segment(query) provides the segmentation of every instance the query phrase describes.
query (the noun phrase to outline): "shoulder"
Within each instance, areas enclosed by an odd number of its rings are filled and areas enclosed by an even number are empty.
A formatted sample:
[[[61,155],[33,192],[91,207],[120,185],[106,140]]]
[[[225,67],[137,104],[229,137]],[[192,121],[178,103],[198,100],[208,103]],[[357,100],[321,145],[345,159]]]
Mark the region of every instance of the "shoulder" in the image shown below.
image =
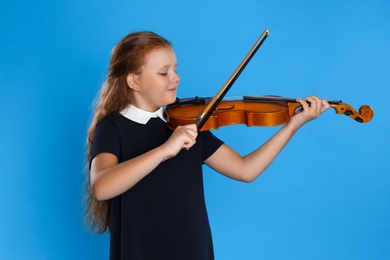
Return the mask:
[[[208,131],[204,131],[199,133],[199,137],[198,140],[200,141],[201,149],[203,153],[203,161],[210,157],[216,150],[223,145],[223,141],[221,140],[212,133],[213,132]]]
[[[122,122],[121,115],[109,115],[99,120],[96,126],[95,132],[92,144],[92,152],[91,159],[95,157],[98,153],[112,153],[118,157],[120,153],[121,140],[123,135],[121,130],[122,126]]]
[[[96,126],[96,128],[94,138],[94,143],[111,143],[117,140],[121,140],[121,133],[123,130],[125,124],[123,116],[119,115],[109,115],[99,120]]]
[[[97,125],[114,125],[122,122],[123,120],[123,116],[119,114],[115,114],[111,115],[108,115],[104,117],[98,121]]]
[[[115,114],[113,115],[109,115],[101,119],[97,124],[96,128],[99,129],[107,129],[112,130],[116,129],[116,131],[122,131],[120,130],[126,128],[130,127],[136,123],[126,118],[120,114]]]
[[[207,144],[208,143],[222,143],[224,142],[217,137],[210,131],[203,131],[199,133],[199,137],[202,142],[203,143]]]

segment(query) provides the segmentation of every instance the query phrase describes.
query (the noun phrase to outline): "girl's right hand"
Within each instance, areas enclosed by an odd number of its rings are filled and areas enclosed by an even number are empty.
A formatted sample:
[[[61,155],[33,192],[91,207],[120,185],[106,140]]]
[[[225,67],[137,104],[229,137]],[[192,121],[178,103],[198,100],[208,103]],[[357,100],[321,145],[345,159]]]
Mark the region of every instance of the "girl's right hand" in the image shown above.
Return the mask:
[[[193,146],[196,142],[196,138],[198,134],[196,124],[190,124],[188,125],[180,126],[176,128],[170,137],[163,145],[167,153],[167,158],[170,158],[176,156],[182,149],[186,149],[187,150]]]

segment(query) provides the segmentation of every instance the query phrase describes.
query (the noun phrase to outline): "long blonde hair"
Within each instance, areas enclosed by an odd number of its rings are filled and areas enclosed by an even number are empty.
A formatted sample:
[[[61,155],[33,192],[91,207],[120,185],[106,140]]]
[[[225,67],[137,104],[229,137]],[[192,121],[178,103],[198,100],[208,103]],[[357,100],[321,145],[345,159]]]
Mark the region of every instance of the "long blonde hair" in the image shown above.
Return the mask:
[[[146,31],[144,32],[138,32],[129,34],[118,43],[113,50],[110,61],[108,71],[108,75],[107,79],[101,88],[97,101],[94,115],[88,131],[87,141],[88,149],[87,153],[88,159],[88,164],[91,159],[92,147],[97,123],[106,116],[110,115],[117,114],[126,107],[130,103],[132,93],[126,82],[126,76],[130,73],[139,74],[145,62],[148,54],[155,49],[162,48],[171,47],[170,42],[155,33]],[[110,209],[109,200],[103,201],[97,201],[91,189],[89,171],[86,178],[86,201],[87,205],[86,212],[86,218],[89,229],[94,232],[101,233],[108,231],[110,227]]]

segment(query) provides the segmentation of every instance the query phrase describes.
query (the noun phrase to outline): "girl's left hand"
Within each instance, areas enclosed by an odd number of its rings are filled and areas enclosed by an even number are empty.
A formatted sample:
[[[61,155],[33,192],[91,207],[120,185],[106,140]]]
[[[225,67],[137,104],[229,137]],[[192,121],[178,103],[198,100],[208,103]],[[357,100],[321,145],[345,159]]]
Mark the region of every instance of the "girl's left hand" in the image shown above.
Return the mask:
[[[302,111],[291,117],[290,123],[295,125],[296,129],[300,127],[306,123],[318,117],[325,111],[330,107],[328,102],[326,100],[318,98],[317,96],[311,96],[301,99],[297,99],[297,102],[301,104],[303,111]]]

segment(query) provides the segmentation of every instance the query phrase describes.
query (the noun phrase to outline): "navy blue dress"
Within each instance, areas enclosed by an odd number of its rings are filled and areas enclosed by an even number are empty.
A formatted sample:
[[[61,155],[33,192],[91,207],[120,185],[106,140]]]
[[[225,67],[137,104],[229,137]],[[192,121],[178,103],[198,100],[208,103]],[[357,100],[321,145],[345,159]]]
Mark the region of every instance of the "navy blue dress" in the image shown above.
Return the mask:
[[[209,131],[199,133],[196,144],[188,150],[182,150],[176,157],[166,160],[128,191],[110,200],[110,259],[171,259],[199,260],[214,259],[212,239],[204,197],[202,163],[222,145],[222,141],[217,138]],[[136,123],[120,115],[103,118],[97,125],[92,151],[92,158],[98,154],[104,152],[114,154],[120,163],[142,154],[162,144],[168,139],[172,132],[160,118],[153,118],[145,125]]]

